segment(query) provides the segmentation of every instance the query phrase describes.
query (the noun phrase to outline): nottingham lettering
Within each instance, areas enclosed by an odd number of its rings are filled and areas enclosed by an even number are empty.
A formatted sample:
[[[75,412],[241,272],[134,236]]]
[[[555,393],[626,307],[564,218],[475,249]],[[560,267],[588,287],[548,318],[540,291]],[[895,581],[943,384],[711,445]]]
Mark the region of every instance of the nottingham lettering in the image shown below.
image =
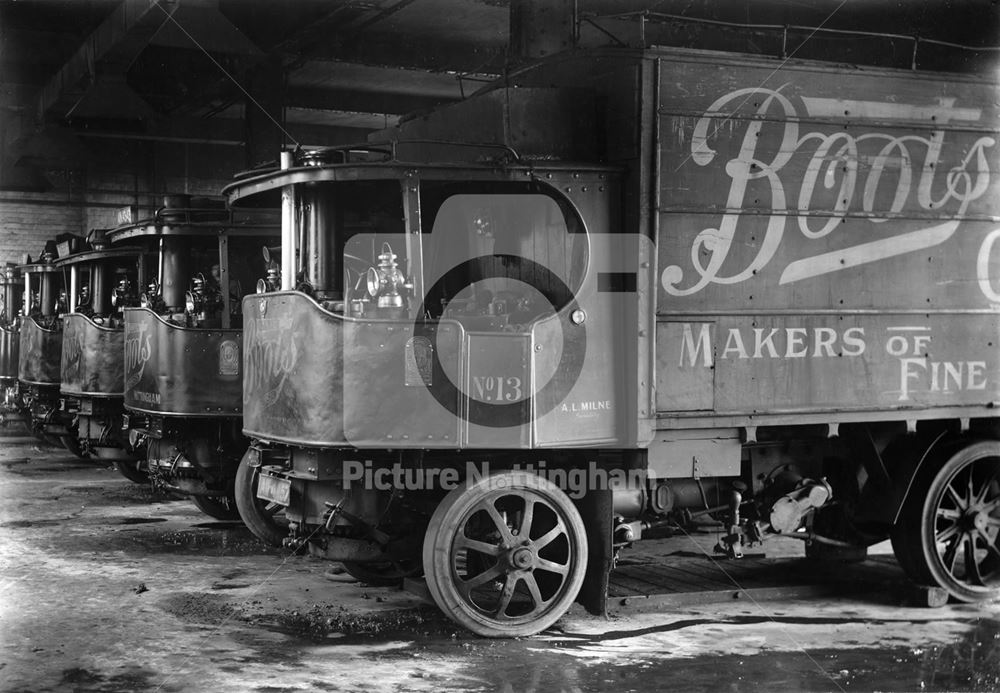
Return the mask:
[[[158,393],[153,393],[141,391],[132,391],[131,394],[132,398],[137,401],[148,404],[154,404],[159,405],[161,401],[161,395]]]

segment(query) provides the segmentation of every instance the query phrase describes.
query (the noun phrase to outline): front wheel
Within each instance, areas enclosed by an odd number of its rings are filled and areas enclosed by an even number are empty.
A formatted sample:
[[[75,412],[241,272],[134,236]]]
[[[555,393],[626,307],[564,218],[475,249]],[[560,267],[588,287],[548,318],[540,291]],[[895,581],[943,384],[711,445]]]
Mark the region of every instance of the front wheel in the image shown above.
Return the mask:
[[[195,506],[204,513],[218,520],[227,521],[232,521],[240,519],[235,500],[232,496],[213,496],[193,495],[192,499]]]
[[[35,429],[31,428],[30,424],[26,424],[29,428],[31,435],[39,441],[47,445],[58,447],[64,447],[62,441],[56,437]]]
[[[255,536],[265,543],[274,546],[281,546],[284,538],[288,536],[287,521],[284,517],[284,507],[276,503],[266,501],[257,497],[257,490],[259,478],[259,452],[251,446],[241,460],[237,471],[235,483],[235,501],[240,518]]]
[[[1000,596],[1000,441],[980,441],[953,452],[940,468],[920,472],[903,507],[900,521],[892,532],[892,543],[900,563],[917,583],[941,586],[955,599],[967,602],[987,600]]]
[[[84,453],[79,440],[75,435],[62,435],[57,437],[62,446],[68,451],[76,457],[80,459],[87,459],[88,455]]]
[[[429,590],[435,602],[451,619],[478,635],[489,637],[514,637],[535,634],[554,624],[572,604],[582,584],[588,559],[587,537],[580,514],[566,494],[551,482],[534,474],[511,471],[489,477],[451,491],[433,513],[423,546],[423,564]]]

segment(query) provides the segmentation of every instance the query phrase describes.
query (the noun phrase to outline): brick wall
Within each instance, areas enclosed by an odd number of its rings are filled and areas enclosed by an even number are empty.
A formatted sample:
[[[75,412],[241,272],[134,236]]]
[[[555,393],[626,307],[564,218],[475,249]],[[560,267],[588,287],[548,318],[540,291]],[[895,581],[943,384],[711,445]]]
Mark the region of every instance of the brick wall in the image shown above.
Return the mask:
[[[0,264],[8,262],[20,263],[23,255],[27,253],[36,258],[44,247],[46,241],[63,232],[81,233],[84,221],[84,209],[79,202],[67,200],[65,195],[52,194],[0,192]]]
[[[184,194],[221,200],[221,189],[242,166],[243,154],[240,148],[176,144],[102,141],[99,148],[88,142],[89,158],[81,169],[70,171],[44,171],[45,177],[54,188],[51,192],[39,193],[0,190],[0,264],[7,262],[20,263],[25,252],[36,258],[47,241],[62,233],[72,233],[84,236],[93,228],[113,228],[117,210],[126,206],[137,206],[141,217],[148,216],[162,204],[162,197],[167,194]]]
[[[0,264],[11,262],[19,263],[26,252],[36,259],[47,241],[62,233],[71,233],[84,236],[94,228],[114,228],[117,209],[128,206],[138,206],[140,217],[150,216],[162,203],[162,197],[168,191],[132,193],[100,190],[69,196],[65,193],[35,193],[0,191]],[[187,194],[221,199],[218,193],[228,180],[188,180]],[[175,181],[179,184],[169,191],[175,193],[184,192],[182,181]]]

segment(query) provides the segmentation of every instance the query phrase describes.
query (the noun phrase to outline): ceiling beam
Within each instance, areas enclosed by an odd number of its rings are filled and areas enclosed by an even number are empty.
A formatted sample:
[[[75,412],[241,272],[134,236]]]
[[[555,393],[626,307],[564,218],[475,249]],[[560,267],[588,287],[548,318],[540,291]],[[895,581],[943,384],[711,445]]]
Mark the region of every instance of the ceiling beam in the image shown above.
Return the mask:
[[[383,114],[400,115],[431,108],[459,100],[442,96],[434,96],[345,89],[331,89],[300,87],[291,87],[286,92],[285,106],[293,107],[326,110],[363,112]]]
[[[39,99],[38,114],[40,120],[48,110],[73,93],[79,93],[81,83],[96,80],[96,72],[105,71],[123,74],[138,55],[148,44],[150,40],[179,5],[178,0],[125,0],[84,40],[78,49],[43,88]]]
[[[420,39],[409,36],[402,40],[396,35],[368,32],[361,38],[331,38],[321,44],[309,47],[308,58],[302,58],[303,53],[297,53],[290,62],[292,68],[306,60],[347,62],[377,67],[444,72],[468,73],[479,72],[498,74],[503,72],[506,55],[506,43],[482,44],[470,42]]]
[[[242,120],[230,118],[199,119],[195,118],[158,119],[142,130],[121,129],[118,123],[104,123],[100,121],[82,121],[75,123],[75,135],[82,138],[133,140],[227,146],[244,146],[246,134],[245,124]],[[363,141],[371,130],[367,128],[286,123],[285,127],[296,140],[304,145],[323,146]]]
[[[396,0],[395,4],[384,7],[380,6],[380,2],[364,3],[347,2],[331,9],[328,13],[321,17],[317,17],[301,28],[291,36],[273,46],[271,50],[275,53],[294,56],[313,53],[319,47],[328,43],[338,35],[356,34],[392,15],[410,4],[415,0]],[[381,0],[381,4],[387,4],[385,0]]]

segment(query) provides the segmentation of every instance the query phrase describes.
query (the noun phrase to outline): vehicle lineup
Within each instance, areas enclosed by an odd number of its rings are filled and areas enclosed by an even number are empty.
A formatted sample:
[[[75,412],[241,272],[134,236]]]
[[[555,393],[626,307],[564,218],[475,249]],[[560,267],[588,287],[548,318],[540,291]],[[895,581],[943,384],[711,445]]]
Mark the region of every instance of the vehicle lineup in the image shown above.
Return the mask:
[[[36,259],[3,268],[0,322],[0,401],[4,421],[24,421],[33,434],[81,456],[112,462],[127,479],[186,496],[212,518],[242,521],[261,541],[338,562],[358,580],[382,586],[422,579],[436,606],[457,624],[483,637],[531,636],[552,626],[574,602],[605,614],[610,574],[631,546],[659,527],[686,529],[709,517],[725,528],[715,551],[730,559],[776,535],[801,539],[810,558],[858,555],[887,538],[908,578],[965,603],[996,599],[1000,592],[1000,194],[997,83],[983,76],[747,56],[695,49],[622,47],[572,51],[527,64],[462,101],[413,116],[352,146],[282,151],[279,162],[239,174],[222,192],[226,205],[170,194],[150,219],[122,217],[118,227],[51,241]]]

